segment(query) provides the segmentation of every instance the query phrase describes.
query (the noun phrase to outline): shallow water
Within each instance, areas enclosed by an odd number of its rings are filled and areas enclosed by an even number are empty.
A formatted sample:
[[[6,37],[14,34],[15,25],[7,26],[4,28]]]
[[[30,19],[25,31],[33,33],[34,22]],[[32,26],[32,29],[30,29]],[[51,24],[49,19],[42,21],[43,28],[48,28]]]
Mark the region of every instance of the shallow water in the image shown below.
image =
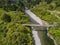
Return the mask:
[[[47,30],[43,31],[38,31],[38,35],[41,41],[41,44],[44,45],[54,45],[54,44],[53,40],[48,37],[47,34]]]

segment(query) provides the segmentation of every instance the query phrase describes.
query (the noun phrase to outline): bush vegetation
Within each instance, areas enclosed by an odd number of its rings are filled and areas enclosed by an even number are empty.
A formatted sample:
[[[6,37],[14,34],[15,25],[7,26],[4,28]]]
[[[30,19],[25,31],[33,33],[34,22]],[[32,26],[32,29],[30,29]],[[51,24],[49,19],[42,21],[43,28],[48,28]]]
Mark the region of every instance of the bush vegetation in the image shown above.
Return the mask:
[[[27,17],[24,13],[24,7],[32,8],[31,9],[32,13],[33,12],[43,20],[44,20],[50,24],[53,24],[55,21],[58,25],[58,26],[54,28],[50,28],[49,31],[53,36],[56,40],[59,45],[60,45],[60,30],[59,32],[60,28],[60,25],[59,27],[60,23],[60,19],[57,18],[53,15],[55,14],[52,14],[46,10],[52,10],[50,11],[55,10],[59,10],[60,12],[60,0],[14,0],[16,1],[12,0],[0,0],[0,45],[33,45],[33,43],[31,33],[31,28],[29,27],[22,26],[23,23],[27,24],[25,23],[31,23],[29,22],[29,18],[27,18]]]
[[[21,24],[31,23],[29,22],[29,18],[27,18],[27,17],[23,12],[19,11],[8,11],[8,12],[2,8],[0,8],[0,45],[33,45],[33,42],[31,32],[31,28],[29,27],[24,26]]]
[[[56,39],[57,42],[60,45],[60,19],[59,19],[55,16],[55,14],[52,14],[46,10],[54,11],[54,10],[57,10],[58,11],[57,9],[59,9],[60,8],[60,6],[57,7],[57,5],[56,4],[54,4],[55,2],[54,2],[55,0],[49,3],[49,4],[45,4],[44,6],[42,3],[40,3],[33,7],[33,8],[31,8],[31,11],[36,14],[37,16],[40,17],[41,19],[49,23],[48,24],[52,25],[53,23],[56,23],[57,25],[56,27],[53,28],[51,27],[51,28],[49,28],[49,33],[53,35],[53,37]],[[56,3],[57,3],[57,2]],[[58,8],[59,7],[59,8]]]

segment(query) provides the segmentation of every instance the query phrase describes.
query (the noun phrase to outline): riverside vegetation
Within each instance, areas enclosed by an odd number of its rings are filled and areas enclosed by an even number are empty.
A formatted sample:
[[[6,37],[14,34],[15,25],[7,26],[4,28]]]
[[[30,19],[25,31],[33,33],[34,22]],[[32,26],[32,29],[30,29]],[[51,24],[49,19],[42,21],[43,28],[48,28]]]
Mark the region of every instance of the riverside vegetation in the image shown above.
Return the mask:
[[[58,45],[60,45],[60,19],[55,16],[55,14],[56,13],[52,14],[47,10],[60,12],[60,2],[59,4],[60,0],[52,0],[49,4],[47,1],[43,1],[38,4],[32,8],[31,9],[32,12],[34,13],[43,20],[47,22],[47,23],[51,25],[55,23],[56,25],[56,27],[53,27],[49,28],[49,33],[53,36],[56,41],[57,41]],[[56,15],[60,16],[60,14],[56,14]]]
[[[30,27],[22,26],[23,23],[31,23],[29,21],[29,17],[28,19],[24,12],[24,7],[26,6],[31,9],[32,12],[34,13],[43,20],[44,20],[50,24],[53,24],[55,22],[58,26],[53,28],[49,28],[50,35],[51,33],[52,35],[55,39],[59,45],[60,45],[60,30],[59,32],[60,28],[60,19],[59,19],[54,15],[56,14],[52,14],[46,10],[54,11],[55,10],[60,11],[60,0],[0,0],[0,45],[33,45],[33,42],[31,34],[31,28]]]
[[[32,39],[33,41],[31,33],[31,28],[29,27],[23,26],[22,24],[30,23],[29,21],[29,17],[28,19],[27,17],[23,11],[22,12],[23,8],[21,7],[21,8],[18,6],[16,6],[16,4],[12,2],[8,3],[8,0],[0,0],[0,45],[33,45],[33,43]],[[22,8],[22,10],[20,9]],[[5,2],[4,3],[4,1],[5,1]],[[7,3],[6,4],[6,2],[7,2]]]

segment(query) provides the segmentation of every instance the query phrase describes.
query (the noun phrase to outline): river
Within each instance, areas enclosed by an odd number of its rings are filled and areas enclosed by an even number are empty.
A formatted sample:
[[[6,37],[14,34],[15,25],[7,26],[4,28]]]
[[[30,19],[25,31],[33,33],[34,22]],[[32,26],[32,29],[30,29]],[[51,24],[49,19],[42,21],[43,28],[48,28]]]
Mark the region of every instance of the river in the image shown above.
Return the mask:
[[[53,40],[48,37],[47,34],[47,30],[45,28],[41,28],[43,29],[42,31],[40,27],[38,28],[37,26],[35,29],[35,26],[32,30],[32,35],[34,36],[32,36],[34,39],[35,45],[54,45],[54,44]],[[28,9],[25,9],[25,12],[30,19],[33,24],[37,24],[37,23],[42,26],[43,26],[43,24],[42,20],[33,13]],[[36,29],[37,27],[38,29],[39,30]],[[34,32],[34,30],[35,30],[35,31]]]
[[[41,41],[41,45],[54,45],[54,44],[53,40],[48,37],[47,34],[47,30],[43,31],[38,31],[38,35]]]

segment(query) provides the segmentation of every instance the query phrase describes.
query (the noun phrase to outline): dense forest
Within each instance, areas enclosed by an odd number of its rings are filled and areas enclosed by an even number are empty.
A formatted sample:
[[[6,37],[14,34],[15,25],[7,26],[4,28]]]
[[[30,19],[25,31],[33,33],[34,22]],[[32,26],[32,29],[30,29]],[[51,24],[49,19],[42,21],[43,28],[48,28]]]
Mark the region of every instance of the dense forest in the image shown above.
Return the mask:
[[[0,0],[0,45],[33,45],[33,41],[32,41],[31,28],[30,27],[23,26],[22,24],[31,23],[29,22],[29,18],[28,19],[24,12],[23,12],[23,9],[24,9],[23,5],[19,3],[19,4],[17,0],[16,1],[13,1],[13,0]],[[17,2],[16,2],[17,1]],[[23,7],[23,8],[22,7]]]
[[[53,28],[49,28],[50,35],[51,33],[52,35],[55,39],[59,45],[60,45],[60,30],[59,32],[60,28],[60,18],[57,18],[55,15],[55,14],[59,16],[60,16],[60,14],[57,14],[58,11],[59,12],[60,12],[60,0],[0,0],[0,45],[33,45],[34,42],[33,41],[31,33],[31,29],[32,28],[21,25],[24,24],[28,23],[29,24],[30,23],[29,19],[24,12],[24,7],[27,7],[34,13],[43,20],[47,22],[49,24],[53,24],[54,22],[59,26],[57,26]],[[56,13],[53,13],[52,15],[51,11],[57,11]]]

